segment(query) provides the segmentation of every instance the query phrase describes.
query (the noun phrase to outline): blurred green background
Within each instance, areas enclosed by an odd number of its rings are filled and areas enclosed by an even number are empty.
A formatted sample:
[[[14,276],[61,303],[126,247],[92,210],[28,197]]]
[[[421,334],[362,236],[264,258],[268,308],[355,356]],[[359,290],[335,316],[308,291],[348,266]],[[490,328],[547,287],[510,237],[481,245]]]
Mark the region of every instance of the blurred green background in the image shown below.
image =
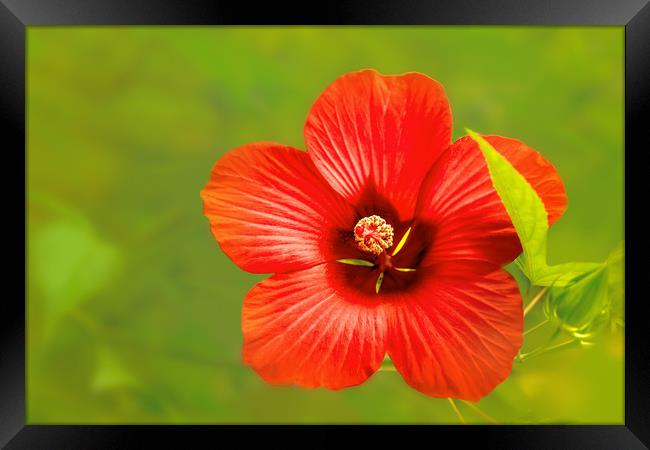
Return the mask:
[[[303,126],[309,107],[323,89],[341,73],[370,67],[385,73],[422,72],[444,83],[453,109],[455,139],[464,134],[464,128],[519,138],[551,159],[564,179],[571,206],[550,232],[550,262],[602,261],[623,237],[623,27],[321,27],[29,27],[28,32],[27,90],[28,124],[28,288],[27,419],[28,423],[415,422],[458,423],[447,400],[429,398],[409,388],[396,372],[380,371],[362,386],[340,391],[269,386],[241,362],[241,303],[247,290],[265,277],[243,273],[220,250],[211,235],[199,195],[216,160],[229,149],[258,140],[275,141],[303,148]],[[593,348],[557,351],[516,364],[510,377],[477,405],[499,423],[623,423],[623,359],[622,334],[604,334]],[[463,402],[456,403],[467,422],[486,422],[485,418]],[[526,319],[528,328],[544,319],[538,307]],[[541,336],[527,336],[523,349],[534,348]]]

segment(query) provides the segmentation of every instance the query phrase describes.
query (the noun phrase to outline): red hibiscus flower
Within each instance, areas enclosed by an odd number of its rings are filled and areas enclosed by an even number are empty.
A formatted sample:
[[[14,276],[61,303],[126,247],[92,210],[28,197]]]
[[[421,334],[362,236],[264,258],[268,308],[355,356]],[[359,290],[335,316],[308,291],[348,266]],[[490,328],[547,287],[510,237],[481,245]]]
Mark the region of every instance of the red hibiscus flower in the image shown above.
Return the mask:
[[[466,136],[451,144],[451,110],[442,85],[419,72],[387,77],[369,69],[344,75],[332,83],[312,105],[305,127],[306,152],[276,143],[253,143],[230,151],[217,162],[201,194],[212,231],[222,250],[244,271],[276,274],[254,286],[243,301],[243,358],[266,382],[338,389],[363,383],[378,369],[387,353],[409,386],[431,396],[479,400],[507,377],[522,340],[522,301],[515,280],[500,267],[516,258],[522,250],[515,230],[492,184],[483,155],[475,142]],[[566,207],[565,191],[557,172],[540,154],[516,140],[495,136],[484,137],[529,180],[544,202],[551,223],[560,218]]]

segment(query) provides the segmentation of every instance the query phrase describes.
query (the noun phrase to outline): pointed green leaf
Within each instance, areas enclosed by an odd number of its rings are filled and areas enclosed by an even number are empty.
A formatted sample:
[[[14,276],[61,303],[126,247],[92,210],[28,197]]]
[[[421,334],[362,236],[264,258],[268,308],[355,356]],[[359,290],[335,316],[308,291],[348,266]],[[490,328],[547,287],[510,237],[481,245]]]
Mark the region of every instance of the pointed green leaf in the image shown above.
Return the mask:
[[[533,283],[546,268],[546,242],[548,226],[546,210],[541,200],[533,188],[523,176],[490,144],[478,134],[467,128],[468,135],[476,141],[486,160],[488,168],[493,184],[511,219],[521,242],[523,253],[523,258],[519,260],[520,267]]]
[[[467,129],[468,134],[477,142],[485,158],[493,184],[512,221],[521,243],[523,252],[514,263],[525,274],[533,285],[559,287],[574,284],[576,279],[599,268],[603,264],[584,262],[574,262],[551,266],[547,264],[546,253],[548,226],[546,209],[541,199],[534,189],[522,175],[496,149],[477,133]]]

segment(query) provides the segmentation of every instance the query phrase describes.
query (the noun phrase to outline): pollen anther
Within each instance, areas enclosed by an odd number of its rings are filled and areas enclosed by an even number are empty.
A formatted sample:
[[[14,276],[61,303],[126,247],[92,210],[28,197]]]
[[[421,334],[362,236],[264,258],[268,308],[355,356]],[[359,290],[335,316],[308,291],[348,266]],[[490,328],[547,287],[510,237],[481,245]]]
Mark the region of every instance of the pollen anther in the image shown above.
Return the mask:
[[[380,254],[393,245],[393,238],[394,234],[393,227],[378,215],[374,215],[365,217],[358,221],[354,228],[354,234],[357,247],[361,250],[376,255]]]

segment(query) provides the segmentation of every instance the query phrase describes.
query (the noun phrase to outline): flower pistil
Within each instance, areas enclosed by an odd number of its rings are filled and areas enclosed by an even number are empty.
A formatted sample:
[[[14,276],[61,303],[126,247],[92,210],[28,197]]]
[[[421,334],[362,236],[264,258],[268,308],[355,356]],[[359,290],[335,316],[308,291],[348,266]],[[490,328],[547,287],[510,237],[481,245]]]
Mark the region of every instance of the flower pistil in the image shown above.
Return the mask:
[[[393,269],[400,272],[413,272],[417,269],[411,268],[401,268],[393,265],[392,257],[396,255],[404,246],[411,231],[411,227],[406,231],[393,251],[391,255],[385,251],[393,246],[394,228],[381,217],[377,215],[373,215],[363,218],[358,221],[354,228],[354,235],[357,248],[368,253],[370,253],[376,257],[375,262],[359,259],[339,259],[338,262],[351,265],[370,267],[378,267],[379,274],[375,284],[375,292],[378,294],[384,279],[384,274],[386,270]]]
[[[393,245],[393,238],[394,234],[393,227],[389,224],[381,217],[377,215],[373,215],[360,219],[354,227],[354,234],[357,247],[361,250],[372,254],[378,256]]]

